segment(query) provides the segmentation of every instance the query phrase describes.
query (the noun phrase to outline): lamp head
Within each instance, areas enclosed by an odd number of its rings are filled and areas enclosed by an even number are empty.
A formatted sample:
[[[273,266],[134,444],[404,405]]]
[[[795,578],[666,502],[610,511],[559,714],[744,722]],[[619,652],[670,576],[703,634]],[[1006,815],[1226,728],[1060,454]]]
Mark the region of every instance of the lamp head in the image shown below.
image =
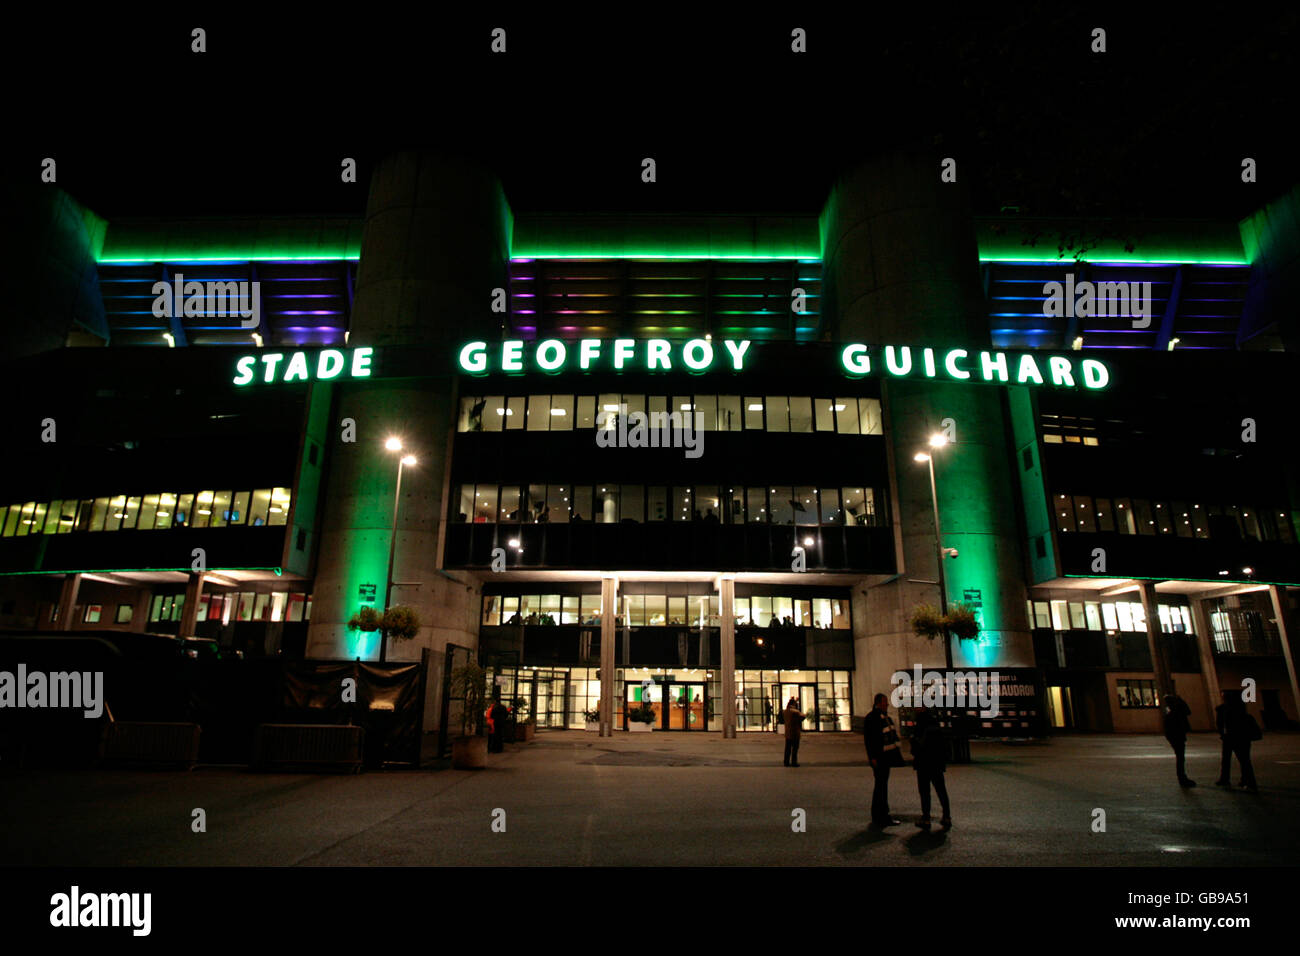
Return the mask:
[[[390,451],[400,451],[403,447],[400,438],[394,437],[389,437],[385,443],[385,448]]]
[[[914,455],[914,460],[918,462],[925,462],[930,460],[930,455],[923,452],[919,452]]]
[[[406,466],[413,466],[417,463],[417,459],[412,455],[406,455],[401,459],[401,463]]]
[[[930,437],[929,442],[930,446],[934,448],[942,447],[948,443],[948,440],[944,434],[935,434]]]

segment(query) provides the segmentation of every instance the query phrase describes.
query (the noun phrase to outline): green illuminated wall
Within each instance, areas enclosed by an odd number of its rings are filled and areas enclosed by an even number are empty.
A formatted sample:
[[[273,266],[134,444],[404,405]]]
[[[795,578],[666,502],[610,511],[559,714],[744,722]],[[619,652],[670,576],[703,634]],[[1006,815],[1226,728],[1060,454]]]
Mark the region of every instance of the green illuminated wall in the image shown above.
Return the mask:
[[[123,264],[137,262],[176,262],[285,260],[358,260],[361,247],[362,221],[353,218],[283,219],[231,219],[213,221],[199,220],[118,221],[110,224],[97,260],[103,264]]]
[[[706,259],[820,259],[821,250],[815,221],[812,217],[765,217],[733,216],[650,218],[627,216],[519,216],[515,221],[511,255],[516,258],[667,258]]]
[[[1031,583],[1037,583],[1055,578],[1058,572],[1048,499],[1037,429],[1037,417],[1035,397],[1031,389],[1023,386],[1011,386],[1007,388],[1011,427],[1015,449],[1014,465],[1019,479],[1020,497],[1026,532],[1027,559],[1031,570]],[[1042,553],[1037,549],[1042,542]]]

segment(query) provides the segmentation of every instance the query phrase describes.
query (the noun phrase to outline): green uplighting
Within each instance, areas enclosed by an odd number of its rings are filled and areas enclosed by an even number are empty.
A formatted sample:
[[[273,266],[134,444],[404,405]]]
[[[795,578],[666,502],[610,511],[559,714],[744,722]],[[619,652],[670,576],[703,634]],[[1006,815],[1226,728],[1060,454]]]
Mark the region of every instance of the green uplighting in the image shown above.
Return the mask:
[[[0,576],[20,576],[41,575],[145,573],[178,572],[189,574],[194,572],[190,565],[179,567],[112,568],[102,569],[54,569],[23,571],[0,572]],[[284,570],[280,567],[254,567],[233,566],[229,567],[208,567],[205,572],[209,574],[227,571],[261,571],[272,572],[277,576],[282,576]]]

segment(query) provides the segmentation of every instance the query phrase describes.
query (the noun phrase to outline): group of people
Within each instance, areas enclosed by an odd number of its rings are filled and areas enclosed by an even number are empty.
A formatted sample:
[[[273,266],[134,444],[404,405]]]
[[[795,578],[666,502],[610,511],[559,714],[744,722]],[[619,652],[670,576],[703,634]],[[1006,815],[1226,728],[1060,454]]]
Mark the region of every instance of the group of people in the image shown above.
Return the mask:
[[[918,711],[911,741],[912,766],[917,775],[922,814],[917,826],[928,831],[932,826],[931,809],[932,804],[931,789],[938,795],[942,813],[939,826],[945,831],[952,827],[949,798],[944,777],[949,750],[948,739],[932,710],[922,709]],[[906,766],[894,720],[888,715],[888,698],[883,694],[876,694],[871,711],[864,720],[864,741],[875,781],[871,812],[873,825],[881,827],[901,824],[901,820],[893,817],[888,807],[888,787],[891,768]],[[797,698],[791,697],[782,713],[785,730],[784,766],[799,767],[798,754],[804,715],[799,711]]]
[[[1250,752],[1252,742],[1262,739],[1262,732],[1255,718],[1247,711],[1240,691],[1223,691],[1223,701],[1216,709],[1216,726],[1221,742],[1220,774],[1214,785],[1230,789],[1232,757],[1236,756],[1240,769],[1239,788],[1252,792],[1258,792]],[[1165,697],[1163,710],[1165,735],[1175,753],[1175,769],[1179,784],[1185,788],[1195,787],[1196,783],[1186,775],[1185,746],[1190,727],[1191,708],[1183,699],[1174,692]]]

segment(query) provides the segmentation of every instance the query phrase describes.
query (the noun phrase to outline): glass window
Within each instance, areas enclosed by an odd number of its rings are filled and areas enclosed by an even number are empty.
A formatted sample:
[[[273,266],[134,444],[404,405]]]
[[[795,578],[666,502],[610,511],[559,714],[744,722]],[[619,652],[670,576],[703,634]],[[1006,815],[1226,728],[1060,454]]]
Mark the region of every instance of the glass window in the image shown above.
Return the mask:
[[[1096,516],[1091,506],[1091,499],[1086,496],[1073,496],[1076,529],[1081,532],[1091,533],[1097,530]]]
[[[746,501],[747,517],[750,522],[767,522],[769,518],[767,507],[765,487],[749,487],[746,492]]]
[[[1191,538],[1194,533],[1191,516],[1191,509],[1188,503],[1175,501],[1171,502],[1172,512],[1170,517],[1178,537]]]
[[[268,620],[270,595],[266,593],[257,593],[255,599],[253,611],[253,621],[264,621]]]
[[[756,595],[750,598],[752,623],[756,626],[767,627],[771,625],[772,619],[772,597]]]
[[[171,621],[179,621],[182,617],[185,598],[184,594],[179,594],[174,596],[171,607]]]
[[[647,521],[664,521],[668,519],[668,500],[669,496],[668,489],[664,486],[650,486],[647,492]]]
[[[1066,533],[1075,531],[1072,499],[1068,495],[1058,494],[1054,504],[1058,532]]]
[[[65,500],[61,502],[59,520],[58,533],[70,533],[74,528],[76,523],[78,502],[75,500]]]
[[[563,595],[561,601],[560,624],[576,624],[580,623],[580,595]]]
[[[482,600],[483,614],[482,623],[487,626],[498,626],[501,622],[501,600],[499,596],[484,594]]]
[[[684,596],[668,597],[668,623],[671,625],[685,625],[691,623],[688,615],[687,598]]]
[[[95,498],[88,531],[101,531],[105,529],[105,522],[109,512],[109,498]],[[18,534],[26,534],[25,526],[20,523]],[[24,519],[30,513],[24,512]]]
[[[645,490],[643,485],[622,485],[620,497],[620,520],[641,523],[644,519],[644,500]]]
[[[811,600],[794,600],[794,623],[798,626],[808,628],[814,626],[812,618],[812,604]]]
[[[546,431],[550,429],[551,395],[529,395],[527,399],[527,431]]]
[[[634,627],[645,626],[645,595],[624,595],[624,623]]]
[[[789,486],[777,486],[769,489],[770,495],[770,509],[771,521],[776,524],[790,525],[794,523],[795,506],[793,499],[793,489]]]
[[[581,594],[580,611],[583,624],[600,624],[601,602],[601,594]]]
[[[626,395],[626,394],[621,397],[622,404],[626,406],[626,413],[629,417],[634,413],[641,413],[643,416],[646,410],[645,400],[645,396],[640,394]]]
[[[110,500],[104,524],[104,531],[115,531],[120,529],[122,520],[126,517],[125,511],[126,503],[126,496],[116,496]],[[34,528],[38,533],[41,528]]]
[[[789,432],[789,425],[788,402],[786,396],[766,396],[767,431],[771,432]]]
[[[1150,501],[1145,499],[1134,499],[1132,503],[1133,507],[1133,515],[1138,535],[1155,535],[1155,522]]]
[[[101,621],[102,606],[97,604],[92,604],[85,607],[83,618],[83,623],[97,623]]]
[[[475,497],[473,513],[473,522],[478,523],[496,523],[498,515],[497,507],[498,495],[498,489],[496,485],[480,485],[475,487]]]
[[[1207,510],[1198,504],[1193,504],[1191,512],[1192,527],[1196,538],[1209,538],[1209,533],[1207,515]]]
[[[1140,602],[1130,602],[1129,607],[1134,631],[1146,631],[1147,624],[1143,607]]]
[[[616,426],[619,412],[620,395],[613,393],[603,393],[599,395],[597,404],[596,425],[597,429],[604,429]]]
[[[1154,528],[1158,534],[1171,535],[1175,533],[1171,506],[1166,502],[1154,502],[1153,516],[1155,523]]]
[[[530,485],[522,488],[521,506],[519,510],[519,520],[523,523],[530,523],[539,520],[545,508],[545,485]]]
[[[498,521],[504,523],[519,523],[521,514],[521,495],[519,486],[509,485],[501,487],[497,516]]]
[[[717,413],[718,409],[717,396],[713,395],[698,395],[696,399],[696,410],[701,417],[703,430],[712,431],[717,430]]]
[[[1118,618],[1114,605],[1109,603],[1101,605],[1102,616],[1105,629],[1112,631],[1119,629]]]
[[[711,485],[709,486],[698,486],[694,489],[695,501],[695,511],[698,517],[705,522],[712,524],[720,521],[721,503],[718,486]]]
[[[581,485],[573,487],[572,504],[572,520],[576,522],[581,521],[594,521],[592,486]]]
[[[560,623],[561,608],[561,596],[558,594],[541,594],[539,612],[543,618],[548,619],[551,624],[556,624]]]
[[[836,398],[834,408],[837,419],[837,431],[841,434],[860,434],[858,405],[856,398]]]
[[[1130,499],[1121,498],[1115,500],[1115,522],[1118,531],[1123,534],[1136,534],[1136,519]]]
[[[1130,632],[1134,630],[1134,626],[1130,611],[1130,604],[1126,602],[1120,602],[1115,605],[1120,631]]]
[[[826,629],[830,628],[832,623],[831,610],[831,600],[828,598],[814,598],[812,601],[812,615],[815,627]]]
[[[526,396],[510,396],[506,400],[505,430],[522,430],[525,426],[525,418]]]
[[[773,614],[778,620],[780,624],[784,625],[793,623],[793,602],[791,598],[776,596],[772,598],[773,604]]]
[[[1086,629],[1086,623],[1083,605],[1081,602],[1070,602],[1068,605],[1070,620],[1071,629]]]
[[[1067,615],[1066,602],[1061,600],[1053,600],[1049,602],[1051,611],[1052,625],[1055,630],[1062,631],[1068,628],[1068,620]]]
[[[871,524],[871,516],[868,506],[867,493],[870,489],[858,488],[846,488],[842,490],[844,515],[846,524],[863,526]]]
[[[461,396],[457,426],[457,432],[478,431],[482,429],[482,409],[481,398],[477,396]],[[477,427],[471,427],[471,417],[474,421]]]
[[[596,396],[583,395],[576,398],[575,405],[574,427],[580,429],[595,428],[596,416]]]
[[[200,528],[208,527],[212,516],[215,491],[207,490],[199,493],[195,501],[194,512],[189,522],[191,527]]]
[[[57,525],[60,503],[56,501],[48,505],[44,503],[37,503],[33,515],[32,533],[54,534]]]
[[[1052,622],[1050,608],[1048,603],[1044,601],[1033,601],[1034,613],[1034,627],[1042,629],[1052,629]]]
[[[599,523],[617,523],[619,519],[619,486],[610,484],[598,485],[596,491],[595,514],[594,520]]]
[[[289,488],[277,487],[272,490],[272,495],[268,515],[268,524],[274,526],[284,526],[287,522],[291,496]]]
[[[1114,532],[1115,528],[1113,505],[1110,499],[1102,498],[1096,498],[1095,503],[1096,511],[1095,518],[1097,530],[1101,532]]]
[[[817,492],[817,488],[806,486],[798,486],[794,488],[793,499],[795,506],[795,523],[799,525],[816,525],[820,523]]]
[[[228,512],[229,516],[228,520],[230,525],[242,525],[247,522],[248,516],[250,493],[245,491],[240,491],[233,494]]]
[[[1098,602],[1085,602],[1086,625],[1088,630],[1099,631],[1103,630],[1100,611],[1100,606]]]
[[[736,626],[747,626],[751,624],[750,597],[735,597],[733,603],[733,610],[736,620]]]
[[[249,508],[248,525],[253,526],[263,526],[268,524],[269,512],[271,501],[272,489],[255,489],[252,494]],[[178,506],[178,519],[180,511],[184,510],[182,506]],[[185,495],[181,497],[183,503]]]
[[[843,523],[843,515],[839,507],[840,499],[839,489],[833,488],[820,490],[820,523],[826,525],[837,525]]]
[[[789,397],[789,432],[808,433],[813,432],[813,414],[811,397]]]
[[[549,416],[550,421],[549,426],[550,430],[565,431],[571,431],[574,427],[574,395],[552,395]]]
[[[158,497],[158,507],[155,513],[154,528],[161,530],[169,529],[175,521],[175,515],[178,505],[178,496],[172,493],[161,493]]]
[[[215,491],[211,506],[210,527],[222,527],[227,526],[230,520],[232,491]]]
[[[645,595],[645,617],[647,626],[666,626],[667,622],[667,595]]]
[[[881,417],[881,408],[879,400],[872,398],[858,398],[860,433],[866,435],[883,435],[883,429]]]
[[[303,613],[305,605],[305,594],[300,592],[290,594],[288,609],[286,620],[290,622],[298,622],[303,620]]]
[[[724,498],[724,522],[732,524],[744,524],[744,506],[743,501],[744,489],[728,488]]]
[[[458,523],[464,523],[469,521],[474,509],[474,485],[459,485],[453,495],[453,506],[456,516],[454,520]]]
[[[834,413],[833,409],[834,403],[832,399],[826,398],[813,398],[816,431],[835,431]]]
[[[503,430],[507,414],[506,400],[503,395],[486,396],[483,423],[483,430],[490,432],[499,432]]]
[[[1240,521],[1243,531],[1244,536],[1248,539],[1252,539],[1256,541],[1262,540],[1261,535],[1258,517],[1258,510],[1252,507],[1246,506],[1240,510]]]
[[[849,600],[842,600],[832,599],[831,603],[832,619],[832,627],[835,629],[851,629],[850,606]]]
[[[545,520],[550,523],[568,523],[570,514],[569,485],[548,485],[546,491],[546,501],[544,513]]]
[[[686,521],[691,520],[693,513],[692,493],[689,487],[677,486],[673,488],[671,510],[675,521]]]
[[[724,395],[718,397],[718,431],[740,431],[744,420],[742,416],[742,405],[740,396]]]
[[[274,622],[279,622],[284,620],[284,611],[287,599],[288,592],[273,592],[272,597],[270,616],[270,620]]]
[[[522,618],[520,614],[520,598],[517,596],[506,596],[501,599],[501,619],[503,624],[510,625],[516,625],[522,623]]]
[[[749,430],[762,430],[764,426],[763,421],[763,414],[764,406],[763,399],[759,397],[745,397],[743,401],[744,405],[744,429]]]

